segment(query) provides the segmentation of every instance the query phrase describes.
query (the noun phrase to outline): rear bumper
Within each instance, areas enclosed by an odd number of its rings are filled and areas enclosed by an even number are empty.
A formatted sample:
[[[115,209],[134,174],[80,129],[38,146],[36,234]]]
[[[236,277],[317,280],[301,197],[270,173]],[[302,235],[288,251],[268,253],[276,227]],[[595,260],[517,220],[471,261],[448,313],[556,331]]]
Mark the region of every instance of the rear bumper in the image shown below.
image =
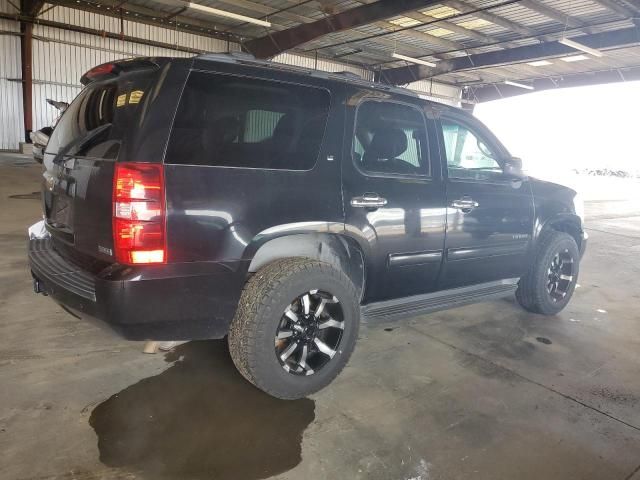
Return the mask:
[[[94,275],[80,268],[59,255],[54,249],[49,239],[31,239],[29,243],[29,261],[32,274],[40,291],[50,296],[68,310],[80,317],[90,320],[97,319],[128,340],[180,340],[220,338],[227,334],[229,325],[234,315],[244,281],[246,266],[239,262],[232,264],[205,262],[133,267],[113,265]]]

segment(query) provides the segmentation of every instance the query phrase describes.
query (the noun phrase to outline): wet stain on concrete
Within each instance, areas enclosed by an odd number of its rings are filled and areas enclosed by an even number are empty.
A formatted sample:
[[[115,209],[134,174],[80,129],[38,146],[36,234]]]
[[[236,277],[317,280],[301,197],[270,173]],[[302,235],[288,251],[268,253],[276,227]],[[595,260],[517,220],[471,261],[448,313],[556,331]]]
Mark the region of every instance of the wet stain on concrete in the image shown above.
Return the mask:
[[[536,339],[537,341],[546,345],[548,345],[552,344],[552,341],[549,339],[545,337],[536,337]]]
[[[25,199],[40,200],[41,198],[41,193],[39,192],[31,192],[33,193],[23,194],[19,194],[9,195],[10,200],[11,199]]]
[[[101,461],[108,466],[138,471],[154,478],[206,479],[261,479],[290,470],[301,461],[302,434],[315,417],[315,402],[309,399],[285,401],[270,397],[252,386],[240,376],[232,363],[224,340],[187,343],[177,347],[164,358],[175,364],[159,375],[143,380],[114,395],[94,409],[89,421],[97,435]]]
[[[640,397],[632,393],[623,391],[613,388],[604,386],[600,387],[596,387],[591,390],[591,394],[593,395],[620,405],[627,405],[635,407],[636,405],[640,403]]]
[[[510,370],[489,360],[480,357],[463,351],[458,351],[455,355],[460,366],[467,368],[479,375],[488,378],[506,382],[513,384],[521,381],[523,379]]]
[[[479,346],[485,351],[501,357],[512,359],[527,359],[535,355],[536,347],[527,340],[527,331],[526,327],[522,325],[520,321],[512,322],[514,321],[507,322],[500,319],[496,319],[461,327],[458,330],[462,336],[475,346]]]

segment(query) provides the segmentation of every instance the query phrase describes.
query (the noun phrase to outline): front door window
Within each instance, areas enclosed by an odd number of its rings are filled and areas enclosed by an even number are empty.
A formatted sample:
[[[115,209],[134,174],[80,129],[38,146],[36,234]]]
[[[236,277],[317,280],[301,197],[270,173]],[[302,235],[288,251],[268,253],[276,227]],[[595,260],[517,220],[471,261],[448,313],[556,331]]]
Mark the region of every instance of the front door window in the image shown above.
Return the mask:
[[[464,125],[450,120],[442,120],[442,127],[443,136],[446,153],[449,178],[471,179],[478,180],[490,180],[502,176],[503,171],[497,160],[497,155],[480,136]]]

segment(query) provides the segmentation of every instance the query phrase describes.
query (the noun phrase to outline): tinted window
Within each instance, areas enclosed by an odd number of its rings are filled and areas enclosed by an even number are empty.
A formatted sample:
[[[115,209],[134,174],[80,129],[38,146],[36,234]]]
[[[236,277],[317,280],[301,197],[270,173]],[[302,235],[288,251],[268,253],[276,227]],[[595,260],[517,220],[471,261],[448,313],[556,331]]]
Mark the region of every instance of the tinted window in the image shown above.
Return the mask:
[[[117,158],[122,142],[128,133],[135,130],[136,124],[148,96],[146,94],[154,74],[144,73],[89,85],[79,94],[62,116],[56,126],[46,149],[47,153],[62,155],[72,155],[110,159]]]
[[[471,179],[490,179],[502,175],[502,168],[496,159],[497,155],[478,134],[466,126],[451,120],[442,120],[441,124],[447,159],[449,177]]]
[[[417,174],[424,175],[428,174],[427,145],[425,123],[421,112],[417,108],[389,102],[369,102],[362,103],[358,109],[353,144],[353,154],[356,164],[364,171],[375,173],[402,174]]]
[[[328,115],[330,96],[326,90],[261,80],[197,72],[191,74],[184,91],[173,128],[166,160],[167,163],[256,168],[306,170],[314,167],[319,151]]]

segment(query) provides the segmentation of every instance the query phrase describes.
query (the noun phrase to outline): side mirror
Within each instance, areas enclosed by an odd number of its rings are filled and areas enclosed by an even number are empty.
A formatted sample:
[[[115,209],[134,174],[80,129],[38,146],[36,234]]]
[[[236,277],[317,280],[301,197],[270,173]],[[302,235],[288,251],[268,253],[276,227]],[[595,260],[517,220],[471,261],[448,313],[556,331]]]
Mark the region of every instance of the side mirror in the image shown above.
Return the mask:
[[[505,161],[503,166],[503,170],[505,174],[510,176],[521,177],[524,175],[522,170],[523,164],[522,159],[517,157],[511,157]]]

